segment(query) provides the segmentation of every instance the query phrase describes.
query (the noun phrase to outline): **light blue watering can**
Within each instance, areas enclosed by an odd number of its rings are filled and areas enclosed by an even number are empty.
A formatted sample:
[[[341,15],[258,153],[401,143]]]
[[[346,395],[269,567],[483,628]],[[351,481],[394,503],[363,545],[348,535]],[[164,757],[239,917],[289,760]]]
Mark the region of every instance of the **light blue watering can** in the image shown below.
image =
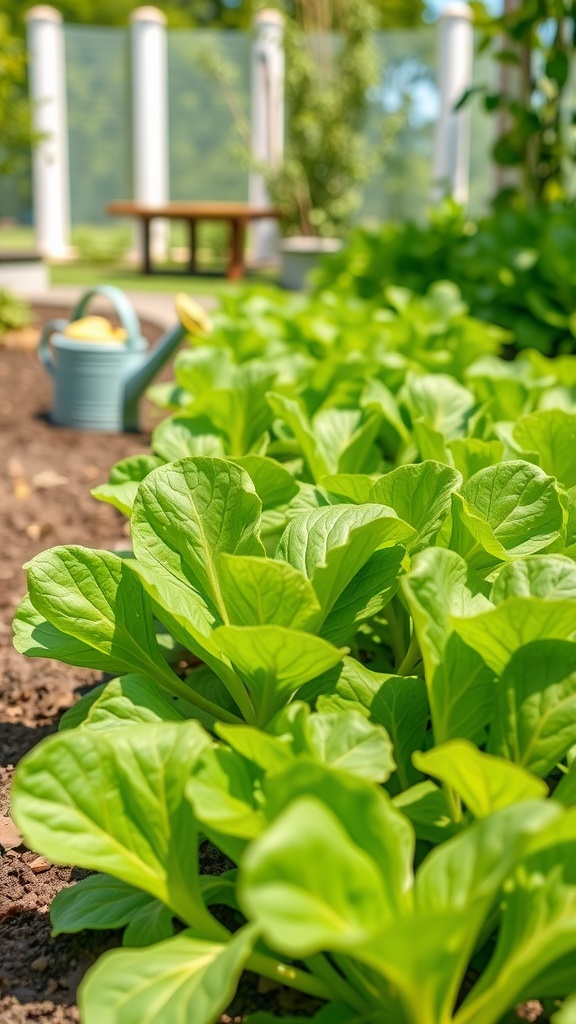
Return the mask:
[[[82,318],[92,297],[100,294],[108,298],[126,334],[125,341],[78,340],[63,333],[68,321],[59,319],[48,322],[42,332],[39,349],[39,357],[54,380],[54,400],[51,419],[54,424],[83,430],[117,432],[138,430],[139,401],[144,390],[185,336],[187,330],[179,323],[149,351],[146,339],[142,337],[138,317],[124,293],[115,287],[105,285],[91,289],[83,295],[71,316],[71,321]]]

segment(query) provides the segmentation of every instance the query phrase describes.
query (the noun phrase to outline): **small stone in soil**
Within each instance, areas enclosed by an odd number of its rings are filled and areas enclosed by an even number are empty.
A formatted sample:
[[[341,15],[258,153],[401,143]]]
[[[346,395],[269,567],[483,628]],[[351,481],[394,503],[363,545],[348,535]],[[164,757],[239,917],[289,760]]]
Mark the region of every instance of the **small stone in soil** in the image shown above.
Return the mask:
[[[6,816],[0,816],[0,846],[5,850],[11,850],[19,846],[22,842],[22,838],[10,817]]]
[[[28,865],[34,874],[38,874],[48,870],[52,867],[51,863],[43,857],[39,856],[32,860]]]
[[[46,469],[36,474],[32,477],[32,485],[36,490],[49,489],[55,487],[63,486],[69,483],[69,478],[60,474],[54,470],[50,469]]]
[[[48,967],[49,961],[47,956],[40,956],[35,959],[30,965],[30,969],[35,972],[43,972]]]
[[[24,531],[31,540],[37,541],[51,532],[52,528],[51,524],[47,522],[38,522],[34,521],[27,526]]]
[[[529,1000],[516,1006],[516,1013],[519,1019],[528,1022],[536,1022],[544,1011],[544,1008],[542,1004],[539,1000]]]

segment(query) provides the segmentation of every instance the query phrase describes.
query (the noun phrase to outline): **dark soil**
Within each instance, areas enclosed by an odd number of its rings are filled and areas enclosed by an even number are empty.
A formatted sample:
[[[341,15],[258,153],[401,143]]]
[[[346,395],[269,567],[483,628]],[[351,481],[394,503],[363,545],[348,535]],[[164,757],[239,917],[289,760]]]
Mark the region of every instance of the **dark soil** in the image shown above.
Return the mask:
[[[12,845],[5,831],[11,776],[20,758],[44,736],[55,730],[61,713],[79,698],[80,692],[99,678],[97,673],[43,660],[29,660],[12,650],[11,619],[26,587],[21,565],[44,548],[65,542],[108,548],[125,546],[125,520],[111,507],[93,499],[89,489],[107,478],[110,465],[119,459],[147,449],[150,434],[108,435],[76,432],[51,426],[47,417],[51,401],[51,383],[32,351],[0,348],[0,629],[0,843]],[[84,972],[102,950],[116,941],[114,936],[85,934],[51,939],[48,909],[55,892],[81,876],[75,869],[55,867],[38,860],[37,855],[20,845],[0,859],[0,1019],[3,1024],[23,1024],[30,1021],[60,1024],[77,1021],[76,988]],[[39,319],[67,314],[65,310],[38,310]],[[162,332],[149,323],[143,331],[152,342]],[[151,408],[144,412],[144,424],[151,427]]]
[[[53,866],[21,844],[12,833],[9,818],[9,790],[15,766],[28,750],[56,729],[61,714],[101,677],[96,672],[20,655],[12,648],[11,619],[26,589],[22,565],[41,550],[65,542],[112,549],[126,547],[126,520],[110,506],[92,499],[89,489],[106,480],[110,466],[121,458],[149,449],[149,432],[158,414],[146,401],[142,406],[143,434],[106,435],[55,428],[50,423],[51,383],[32,349],[34,341],[29,331],[22,333],[21,349],[13,335],[8,348],[0,346],[0,847],[8,848],[0,860],[0,1021],[4,1024],[68,1024],[79,1021],[75,992],[86,970],[105,949],[119,943],[114,933],[86,933],[50,938],[49,906],[56,892],[86,874],[76,869]],[[222,1024],[242,1021],[249,1011],[266,1008],[280,1015],[312,1014],[319,1003],[296,992],[246,973],[233,1004],[221,1019]],[[218,871],[218,852],[212,848],[202,849],[203,870]],[[36,310],[38,320],[67,315],[65,310]],[[153,342],[161,332],[153,324],[143,324],[143,333]],[[161,376],[170,377],[170,368]]]

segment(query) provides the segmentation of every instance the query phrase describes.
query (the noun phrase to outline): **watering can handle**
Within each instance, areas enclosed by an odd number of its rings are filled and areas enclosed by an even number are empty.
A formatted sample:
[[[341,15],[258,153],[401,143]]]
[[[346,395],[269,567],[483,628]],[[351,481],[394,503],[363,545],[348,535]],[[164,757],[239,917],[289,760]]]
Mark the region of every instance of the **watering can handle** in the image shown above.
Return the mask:
[[[91,298],[96,295],[101,295],[109,299],[112,306],[126,332],[126,349],[131,350],[135,349],[141,332],[138,318],[130,302],[121,290],[111,285],[103,285],[92,288],[83,295],[74,309],[71,317],[71,321],[79,319],[83,316]]]
[[[43,327],[39,344],[38,353],[40,360],[48,372],[54,377],[57,369],[50,345],[50,339],[53,333],[57,331],[63,331],[67,325],[67,321],[62,319],[57,319],[47,322]]]

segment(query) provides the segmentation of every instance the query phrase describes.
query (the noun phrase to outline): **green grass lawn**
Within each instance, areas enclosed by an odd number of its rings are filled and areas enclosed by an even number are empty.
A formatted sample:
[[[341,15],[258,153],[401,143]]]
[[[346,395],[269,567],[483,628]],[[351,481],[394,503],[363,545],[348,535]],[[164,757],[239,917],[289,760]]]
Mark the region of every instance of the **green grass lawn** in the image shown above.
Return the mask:
[[[90,286],[104,284],[111,284],[128,291],[166,292],[173,293],[181,291],[197,294],[211,295],[226,291],[235,290],[238,286],[238,282],[228,282],[224,276],[189,275],[176,272],[145,276],[135,267],[98,263],[75,262],[63,264],[53,264],[50,268],[51,285],[70,286]],[[248,274],[245,278],[244,282],[276,283],[276,276],[272,273],[257,272]]]
[[[202,225],[199,240],[199,264],[211,273],[194,276],[182,273],[184,264],[169,264],[161,274],[144,276],[135,265],[125,263],[123,254],[130,248],[134,234],[132,225],[121,222],[101,225],[78,225],[73,228],[71,241],[78,251],[78,259],[72,262],[50,265],[50,280],[52,285],[86,287],[108,283],[126,290],[173,293],[183,291],[203,295],[212,295],[235,289],[238,283],[228,282],[225,276],[227,262],[226,249],[227,237],[222,225]],[[22,225],[0,226],[0,249],[13,250],[31,249],[35,247],[34,228]],[[170,232],[170,245],[186,247],[187,239],[183,224],[173,223]],[[276,283],[277,278],[274,271],[249,272],[244,281]]]
[[[0,227],[0,249],[11,250],[18,250],[35,249],[35,236],[33,227],[29,226],[17,225],[4,225]]]

